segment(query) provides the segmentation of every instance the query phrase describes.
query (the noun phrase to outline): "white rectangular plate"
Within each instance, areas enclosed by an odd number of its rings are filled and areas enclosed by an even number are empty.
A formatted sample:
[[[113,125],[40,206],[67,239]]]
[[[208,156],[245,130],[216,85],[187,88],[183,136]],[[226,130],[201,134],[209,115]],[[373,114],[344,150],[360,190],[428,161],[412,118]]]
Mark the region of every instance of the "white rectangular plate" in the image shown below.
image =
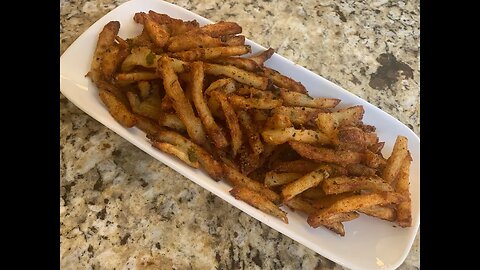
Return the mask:
[[[60,82],[61,92],[73,103],[85,112],[150,155],[211,192],[258,220],[326,257],[342,265],[352,269],[395,269],[404,261],[414,240],[419,225],[420,215],[420,180],[419,176],[420,152],[420,142],[418,137],[407,127],[392,116],[327,80],[277,54],[267,61],[267,65],[294,79],[302,82],[312,96],[334,97],[342,100],[339,108],[355,105],[363,105],[365,109],[364,123],[376,125],[380,140],[386,142],[383,152],[389,157],[397,135],[406,136],[409,140],[409,146],[413,159],[411,170],[411,189],[413,213],[413,226],[409,228],[400,228],[392,223],[362,215],[356,220],[345,223],[346,237],[341,237],[323,228],[313,229],[308,225],[304,216],[284,208],[288,212],[289,224],[285,224],[278,219],[268,215],[232,197],[229,193],[230,186],[222,182],[216,182],[203,172],[189,167],[178,160],[153,148],[147,140],[144,133],[136,128],[125,129],[112,118],[98,97],[96,88],[85,76],[89,69],[98,36],[104,25],[110,21],[115,20],[121,23],[119,36],[126,38],[139,34],[142,27],[133,21],[134,12],[153,10],[186,20],[197,20],[201,25],[211,23],[211,21],[175,5],[161,1],[134,0],[123,4],[110,12],[95,23],[74,42],[60,58]],[[266,48],[248,40],[254,53]]]

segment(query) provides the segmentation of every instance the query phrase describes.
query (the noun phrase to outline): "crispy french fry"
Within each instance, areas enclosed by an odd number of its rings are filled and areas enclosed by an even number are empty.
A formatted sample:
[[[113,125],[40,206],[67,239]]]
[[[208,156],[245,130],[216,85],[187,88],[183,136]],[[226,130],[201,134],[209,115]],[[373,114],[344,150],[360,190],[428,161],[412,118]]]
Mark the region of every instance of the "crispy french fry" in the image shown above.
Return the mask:
[[[285,203],[288,207],[294,210],[306,213],[308,215],[309,215],[316,211],[317,209],[313,207],[311,203],[305,200],[298,197],[295,197]]]
[[[200,32],[208,35],[212,37],[218,37],[230,35],[234,35],[238,34],[242,32],[242,28],[236,23],[232,22],[221,21],[213,24],[209,24],[202,27],[201,26],[199,30],[195,30],[188,33],[191,33]]]
[[[282,130],[287,128],[292,127],[293,124],[288,116],[282,114],[274,113],[274,114],[267,118],[265,122],[262,126],[264,131],[265,130]]]
[[[273,109],[273,113],[275,114],[279,114],[288,116],[291,120],[293,124],[298,125],[307,125],[314,121],[319,113],[324,111],[325,110],[315,108],[303,107],[291,107],[281,106]]]
[[[169,16],[165,14],[156,13],[155,11],[151,10],[150,10],[148,14],[152,20],[161,25],[165,25],[167,28],[171,36],[175,36],[183,34],[190,31],[195,31],[193,30],[199,29],[199,25],[197,21],[196,20],[190,21],[185,21],[178,19],[172,18]]]
[[[135,115],[137,121],[136,123],[136,127],[143,131],[147,134],[153,135],[160,131],[160,126],[157,124],[152,120],[146,117],[136,114]]]
[[[268,85],[268,79],[264,77],[259,76],[255,74],[238,68],[234,66],[225,66],[214,64],[204,63],[205,73],[218,76],[221,75],[229,77],[241,83],[263,90],[267,89]]]
[[[179,132],[184,132],[186,131],[186,127],[177,115],[172,113],[162,113],[159,118],[158,123],[161,126],[167,127],[175,130]]]
[[[322,188],[327,195],[332,194],[337,194],[347,192],[365,190],[379,191],[392,192],[394,189],[387,183],[379,177],[374,176],[372,177],[353,177],[342,176],[326,179],[322,184]]]
[[[120,27],[120,23],[117,21],[111,21],[106,24],[100,33],[97,42],[95,52],[94,52],[90,70],[87,75],[92,79],[93,83],[102,79],[101,65],[104,54],[113,43],[119,31]]]
[[[283,104],[289,106],[299,106],[315,108],[332,108],[336,106],[340,101],[339,99],[331,98],[313,98],[306,94],[290,91],[286,91],[285,89],[281,89],[280,94],[283,99]]]
[[[236,81],[231,78],[223,78],[215,81],[210,84],[205,91],[205,95],[207,95],[209,96],[212,91],[217,89],[221,90],[227,94],[234,92],[236,89],[235,82]]]
[[[248,58],[253,61],[259,66],[263,66],[264,62],[268,60],[275,52],[275,50],[271,48],[270,48],[266,50],[257,54],[251,56],[251,57]]]
[[[384,192],[380,193],[376,193],[359,195],[354,195],[349,197],[343,198],[335,202],[330,206],[326,208],[321,209],[315,212],[308,217],[307,221],[309,225],[315,228],[329,221],[331,216],[335,215],[339,213],[343,213],[355,211],[360,208],[364,208],[369,207],[376,205],[380,205],[394,203],[399,203],[405,200],[405,197],[398,193],[392,192]]]
[[[156,120],[159,118],[162,113],[160,106],[161,100],[159,97],[151,96],[143,101],[142,102],[136,93],[130,92],[126,94],[133,112],[140,115]]]
[[[160,77],[157,73],[153,72],[146,72],[141,71],[141,72],[120,73],[119,74],[118,72],[115,79],[120,82],[127,83],[131,83],[141,81],[145,81],[152,80],[160,78]]]
[[[408,152],[407,155],[404,159],[399,172],[398,177],[395,188],[395,191],[400,193],[407,197],[406,201],[400,203],[397,207],[397,215],[396,220],[398,224],[402,227],[408,227],[412,226],[411,200],[410,196],[409,187],[409,183],[410,166],[412,159]]]
[[[238,119],[246,134],[250,147],[250,148],[254,154],[259,155],[263,152],[264,148],[263,144],[261,140],[259,132],[255,129],[255,126],[253,121],[247,111],[238,111],[237,113]]]
[[[254,191],[242,186],[235,186],[230,192],[235,198],[244,201],[254,207],[266,213],[279,218],[285,223],[288,224],[288,219],[286,213],[273,203],[266,198],[260,194]]]
[[[229,39],[224,41],[220,38],[214,38],[208,35],[200,33],[196,35],[181,35],[172,37],[168,42],[167,49],[171,52],[178,52],[183,51],[200,48],[207,48],[225,46],[238,46],[243,45],[245,39],[243,36],[243,43],[241,37],[237,37]]]
[[[346,166],[346,170],[347,169],[349,175],[356,176],[372,176],[376,175],[376,170],[362,164],[350,164]]]
[[[363,160],[364,154],[358,152],[348,151],[334,150],[322,147],[316,147],[305,143],[293,141],[289,141],[290,146],[299,154],[303,157],[309,159],[313,160],[317,162],[329,162],[344,165],[359,163]]]
[[[310,160],[306,160],[300,159],[301,160],[287,161],[281,162],[277,164],[272,169],[276,172],[284,172],[305,173],[305,174],[310,172],[318,168],[319,164],[311,161]]]
[[[157,63],[161,56],[153,53],[151,49],[147,47],[136,47],[132,49],[131,53],[126,57],[121,66],[121,69],[123,72],[127,72],[138,66],[145,68],[153,69],[158,68]],[[172,58],[171,60],[173,69],[175,73],[180,73],[188,71],[188,64],[183,61],[178,59]],[[158,74],[159,77],[162,74]]]
[[[405,158],[408,154],[408,139],[403,136],[398,136],[394,145],[393,150],[391,156],[387,160],[382,176],[387,182],[391,183],[396,180],[400,172],[401,167],[403,162]]]
[[[261,133],[263,138],[266,143],[277,145],[282,144],[289,141],[295,141],[307,143],[322,144],[326,144],[330,143],[330,139],[322,133],[314,130],[310,130],[304,129],[305,130],[296,129],[292,127],[282,129],[266,130]]]
[[[300,197],[312,201],[314,201],[321,198],[326,196],[320,186],[316,186],[318,187],[315,187],[308,189],[301,194]]]
[[[212,140],[214,144],[217,148],[223,148],[227,147],[229,143],[226,138],[222,129],[216,124],[210,111],[204,98],[203,91],[204,74],[203,69],[203,64],[200,62],[195,62],[190,65],[192,74],[192,96],[193,102],[197,110],[199,116],[204,126],[207,133]]]
[[[252,60],[247,58],[235,57],[225,57],[223,58],[210,59],[209,63],[210,62],[222,65],[231,65],[239,68],[245,70],[253,72],[260,70],[260,68],[256,62]]]
[[[339,234],[341,236],[345,236],[345,230],[343,224],[340,222],[334,222],[336,223],[324,224],[323,225],[323,226],[335,233]]]
[[[266,98],[257,98],[251,97],[253,98],[245,98],[245,97],[233,94],[230,94],[228,97],[229,101],[237,108],[246,109],[271,109],[282,105],[282,100],[278,99]]]
[[[317,125],[319,129],[329,135],[333,134],[338,127],[350,125],[354,125],[361,121],[364,114],[364,110],[363,106],[355,106],[344,109],[339,110],[336,112],[323,112],[319,113],[316,120],[315,120]]]
[[[329,224],[339,222],[350,221],[359,217],[359,214],[355,212],[340,212],[331,215],[325,218],[324,223],[325,224]]]
[[[197,159],[192,157],[192,155],[190,155],[181,148],[176,146],[169,143],[155,141],[151,144],[156,148],[157,148],[162,151],[175,156],[184,162],[188,165],[195,168],[199,168],[200,164]]]
[[[306,88],[299,82],[292,79],[279,73],[279,72],[275,70],[270,68],[265,67],[264,66],[262,75],[272,80],[273,84],[281,88],[283,88],[299,93],[306,94],[307,92]],[[304,105],[300,105],[298,106],[302,106]],[[305,107],[309,107],[311,106],[307,106]]]
[[[242,132],[240,128],[239,122],[234,110],[228,101],[227,96],[219,90],[211,92],[212,97],[216,98],[219,102],[226,119],[226,121],[230,131],[231,143],[233,155],[235,157],[242,145]]]
[[[396,219],[396,210],[387,206],[374,205],[369,207],[363,208],[358,209],[358,211],[367,215],[382,219],[384,220],[393,221]]]
[[[246,96],[252,98],[267,98],[274,99],[275,97],[276,96],[272,93],[273,92],[260,90],[253,87],[242,87],[235,91],[236,96],[237,95]]]
[[[195,116],[193,109],[191,105],[187,99],[181,87],[177,77],[172,67],[171,60],[168,56],[164,56],[159,60],[159,64],[161,75],[162,73],[164,87],[167,94],[173,101],[173,106],[180,119],[181,119],[185,126],[189,135],[196,144],[204,145],[206,141],[205,133],[202,125],[200,119]]]
[[[241,186],[246,187],[261,194],[266,198],[276,204],[280,203],[280,197],[278,194],[264,186],[260,183],[251,179],[245,175],[244,175],[234,168],[225,164],[224,168],[226,180],[227,180],[235,186]]]
[[[111,80],[115,72],[123,61],[127,57],[128,53],[127,47],[120,46],[119,44],[113,44],[105,51],[102,57],[101,68],[102,73],[105,80]]]
[[[372,152],[369,150],[365,150],[364,153],[363,163],[369,167],[377,169],[385,167],[387,163],[387,159],[386,161],[380,154],[376,154]]]
[[[337,201],[342,199],[345,198],[350,197],[355,194],[352,192],[348,192],[337,194],[329,195],[325,195],[322,188],[322,191],[324,195],[322,196],[316,196],[318,197],[314,199],[314,201],[312,205],[317,209],[321,209],[326,208],[330,206]]]
[[[385,142],[379,142],[377,143],[372,145],[367,148],[372,152],[377,154],[381,154],[381,152],[384,146]]]
[[[285,173],[279,173],[271,171],[270,171],[265,174],[264,184],[268,187],[277,186],[287,184],[296,180],[300,178],[304,174],[287,172]]]
[[[122,125],[127,128],[132,127],[136,124],[137,120],[134,114],[120,101],[115,97],[116,96],[107,90],[99,89],[99,94],[100,98],[107,108],[112,117]]]
[[[223,47],[201,48],[193,49],[186,51],[171,53],[171,57],[178,58],[185,61],[190,61],[205,60],[224,57],[240,55],[248,53],[251,51],[251,47],[248,45],[241,46],[229,46]]]
[[[323,169],[318,169],[307,174],[293,182],[290,183],[283,187],[281,192],[283,201],[287,201],[291,199],[297,195],[310,188],[318,186],[321,182],[329,177],[328,172]]]
[[[165,27],[160,24],[159,24],[152,19],[149,14],[143,14],[143,24],[147,33],[154,44],[160,47],[162,47],[167,43],[170,36]]]

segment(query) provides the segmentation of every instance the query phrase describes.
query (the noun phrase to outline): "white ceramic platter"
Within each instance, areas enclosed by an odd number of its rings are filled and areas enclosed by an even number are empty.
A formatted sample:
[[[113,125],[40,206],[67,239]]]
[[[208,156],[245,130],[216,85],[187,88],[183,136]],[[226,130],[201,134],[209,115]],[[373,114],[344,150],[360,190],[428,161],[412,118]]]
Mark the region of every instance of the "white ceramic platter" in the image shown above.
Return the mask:
[[[104,25],[114,19],[121,23],[119,35],[124,38],[131,37],[140,33],[142,26],[132,21],[135,12],[153,10],[186,20],[196,20],[202,25],[212,22],[181,7],[158,0],[154,1],[134,0],[123,4],[110,12],[95,23],[74,42],[60,58],[60,82],[61,92],[73,103],[85,112],[150,155],[254,218],[326,257],[346,267],[353,269],[395,269],[404,261],[414,240],[419,225],[420,215],[420,142],[418,137],[407,127],[392,116],[327,80],[277,54],[267,61],[267,65],[294,79],[302,82],[314,98],[318,96],[339,98],[343,101],[337,107],[341,108],[353,105],[363,105],[365,109],[364,123],[376,125],[379,139],[386,142],[383,152],[385,156],[389,157],[397,135],[406,136],[409,140],[409,147],[413,160],[411,168],[411,189],[413,213],[413,226],[409,228],[401,228],[391,223],[363,215],[353,221],[345,223],[346,237],[341,237],[323,228],[313,229],[306,223],[306,217],[283,207],[288,213],[289,224],[285,224],[278,219],[268,215],[232,197],[229,193],[230,186],[222,182],[216,182],[203,172],[189,167],[178,160],[153,148],[147,140],[144,133],[136,128],[125,129],[112,118],[98,97],[97,89],[85,75],[88,71],[98,36]],[[254,53],[266,49],[251,41],[247,41]]]

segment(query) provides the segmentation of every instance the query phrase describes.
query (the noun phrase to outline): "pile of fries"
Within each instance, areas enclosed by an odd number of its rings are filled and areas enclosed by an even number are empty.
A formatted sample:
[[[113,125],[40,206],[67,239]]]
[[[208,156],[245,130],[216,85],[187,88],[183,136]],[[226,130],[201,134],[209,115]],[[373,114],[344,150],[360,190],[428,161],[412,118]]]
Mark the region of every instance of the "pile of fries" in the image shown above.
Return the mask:
[[[176,157],[192,167],[204,169],[215,181],[224,180],[233,185],[230,195],[288,223],[287,214],[279,207],[283,205],[306,214],[309,226],[315,227],[323,226],[340,235],[345,235],[343,223],[358,218],[360,213],[398,223],[402,227],[412,226],[409,186],[409,167],[412,161],[405,136],[398,136],[391,156],[387,159],[380,153],[385,143],[379,141],[374,126],[363,124],[364,108],[360,106],[334,110],[341,100],[332,98],[310,97],[302,84],[263,65],[275,52],[271,48],[255,55],[250,55],[251,49],[245,42],[241,27],[237,23],[224,21],[203,26],[194,21],[185,21],[151,11],[135,13],[134,21],[144,26],[141,35],[125,40],[118,36],[120,25],[118,21],[110,21],[100,33],[88,77],[97,85],[101,99],[114,119],[127,128],[135,126],[145,132],[153,147]]]

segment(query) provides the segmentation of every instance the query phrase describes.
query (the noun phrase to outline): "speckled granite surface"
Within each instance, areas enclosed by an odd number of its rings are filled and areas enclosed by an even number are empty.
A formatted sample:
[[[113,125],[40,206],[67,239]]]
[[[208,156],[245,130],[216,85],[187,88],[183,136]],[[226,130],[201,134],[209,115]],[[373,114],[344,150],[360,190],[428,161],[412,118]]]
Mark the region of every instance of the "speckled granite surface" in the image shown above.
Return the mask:
[[[172,170],[135,147],[78,109],[60,94],[60,193],[60,262],[63,269],[344,269],[339,266],[248,216]],[[419,134],[419,1],[304,1],[294,4],[290,1],[219,1],[177,0],[172,2],[212,20],[234,20],[242,26],[246,36],[260,44],[275,48],[278,53],[349,90],[396,117]],[[60,55],[84,31],[101,16],[125,1],[60,0]],[[408,257],[400,269],[419,269],[420,238],[419,233]]]

